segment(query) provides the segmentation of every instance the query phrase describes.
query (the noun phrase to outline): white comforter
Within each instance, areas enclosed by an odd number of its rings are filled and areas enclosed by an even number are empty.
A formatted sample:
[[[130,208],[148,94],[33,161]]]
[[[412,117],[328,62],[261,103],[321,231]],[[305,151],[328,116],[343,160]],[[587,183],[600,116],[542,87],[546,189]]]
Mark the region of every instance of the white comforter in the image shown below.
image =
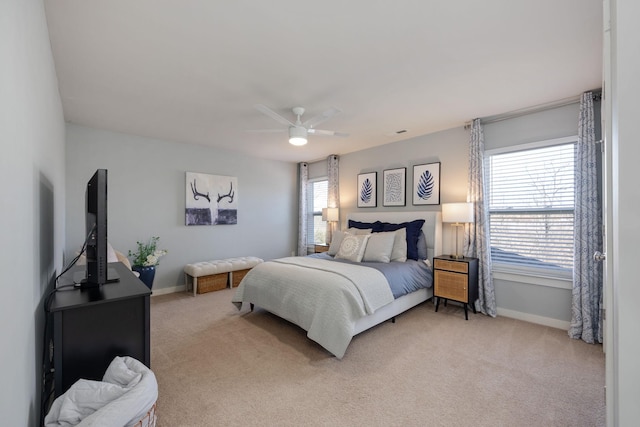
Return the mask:
[[[243,301],[252,303],[296,324],[308,332],[307,336],[321,345],[337,357],[342,358],[353,336],[355,323],[359,318],[373,313],[379,308],[394,301],[388,282],[383,274],[373,268],[305,257],[289,257],[262,263],[252,269],[241,282],[232,301],[240,309]]]
[[[115,357],[107,369],[102,381],[96,381],[81,379],[76,382],[63,394],[54,401],[50,410],[45,419],[45,427],[68,427],[72,426],[87,427],[105,427],[142,425],[137,423],[147,412],[155,402],[158,396],[157,382],[154,373],[142,363],[133,358],[126,356],[124,357]]]

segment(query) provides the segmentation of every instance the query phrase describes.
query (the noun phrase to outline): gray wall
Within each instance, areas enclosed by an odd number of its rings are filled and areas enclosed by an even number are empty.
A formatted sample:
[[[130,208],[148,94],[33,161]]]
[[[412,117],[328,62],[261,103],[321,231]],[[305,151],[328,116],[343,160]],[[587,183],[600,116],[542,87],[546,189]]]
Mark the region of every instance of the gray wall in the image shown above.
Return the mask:
[[[0,2],[0,142],[0,191],[3,203],[0,225],[0,233],[2,244],[0,292],[0,365],[3,369],[0,384],[0,404],[1,424],[8,426],[38,426],[39,422],[42,344],[44,324],[43,298],[61,269],[64,240],[64,157],[65,129],[42,0],[9,0]]]
[[[410,198],[412,185],[412,169],[414,165],[441,161],[441,203],[465,201],[468,187],[468,152],[469,132],[460,127],[340,156],[340,206],[341,226],[346,223],[346,215],[353,210],[390,211],[401,210],[405,211],[440,210],[442,206],[413,206]],[[556,283],[520,276],[507,279],[503,276],[494,280],[499,314],[564,328],[571,319],[571,292],[569,283]],[[486,149],[504,147],[573,135],[577,135],[578,103],[567,106],[485,125],[484,129]],[[407,203],[405,207],[382,207],[382,176],[384,169],[407,167]],[[358,173],[378,172],[378,208],[356,208],[356,182]],[[451,253],[455,244],[454,235],[450,227],[445,224],[443,228],[443,253]],[[326,175],[326,162],[322,160],[309,166],[316,176]]]
[[[294,251],[297,233],[297,173],[295,164],[254,158],[227,151],[207,147],[139,137],[69,124],[67,128],[67,233],[66,256],[71,256],[80,249],[84,236],[84,198],[86,182],[98,168],[108,169],[109,240],[116,249],[126,254],[129,249],[135,249],[136,241],[146,240],[152,236],[160,236],[160,248],[167,249],[169,253],[161,259],[154,283],[154,291],[183,285],[183,266],[189,263],[238,256],[255,256],[268,259],[290,255]],[[185,175],[186,171],[238,177],[237,195],[239,204],[237,225],[185,226]]]
[[[547,281],[532,277],[520,276],[517,281],[509,279],[499,273],[494,273],[494,283],[499,314],[507,315],[548,324],[552,326],[567,326],[571,319],[571,282]],[[576,135],[579,111],[579,104],[572,104],[563,107],[488,124],[484,126],[485,148],[487,150]]]

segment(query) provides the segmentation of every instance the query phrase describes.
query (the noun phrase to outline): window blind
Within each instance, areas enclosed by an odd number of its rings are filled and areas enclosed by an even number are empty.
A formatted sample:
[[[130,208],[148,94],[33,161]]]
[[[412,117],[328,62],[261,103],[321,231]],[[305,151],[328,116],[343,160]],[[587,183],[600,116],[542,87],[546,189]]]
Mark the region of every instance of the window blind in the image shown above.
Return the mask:
[[[574,174],[574,143],[565,144],[490,155],[485,157],[485,173],[488,194],[492,259],[494,263],[504,263],[519,267],[570,271],[573,265]]]
[[[316,243],[326,243],[326,221],[322,221],[322,209],[327,207],[328,187],[328,180],[323,180],[313,181],[308,183],[307,200],[307,210],[308,214],[307,225],[307,244],[312,245]]]

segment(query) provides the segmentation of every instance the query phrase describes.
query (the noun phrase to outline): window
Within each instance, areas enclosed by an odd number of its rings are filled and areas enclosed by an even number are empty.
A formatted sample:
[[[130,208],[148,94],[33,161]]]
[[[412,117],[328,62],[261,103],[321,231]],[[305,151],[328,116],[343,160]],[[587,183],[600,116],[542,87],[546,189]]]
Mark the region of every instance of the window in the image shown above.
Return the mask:
[[[326,238],[327,222],[322,220],[322,209],[327,207],[328,185],[328,179],[308,181],[307,196],[307,211],[308,215],[307,222],[307,244],[309,245],[326,243]]]
[[[549,141],[518,147],[518,151],[495,150],[487,152],[485,159],[485,175],[488,200],[492,260],[496,268],[512,272],[571,277],[573,265],[574,176],[574,162],[575,138],[563,138],[559,140]]]

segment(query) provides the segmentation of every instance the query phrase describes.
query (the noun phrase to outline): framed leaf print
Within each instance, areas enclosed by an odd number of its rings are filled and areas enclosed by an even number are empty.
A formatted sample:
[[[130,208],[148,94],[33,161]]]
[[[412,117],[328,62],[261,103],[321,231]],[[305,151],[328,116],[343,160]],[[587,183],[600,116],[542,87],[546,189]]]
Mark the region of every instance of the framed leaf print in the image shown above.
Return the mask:
[[[357,201],[357,207],[377,207],[377,172],[370,173],[358,174]]]
[[[396,168],[398,169],[384,170],[383,175],[383,206],[405,206],[406,202],[406,168]]]
[[[420,165],[415,165],[413,168],[413,205],[440,205],[440,162]]]

